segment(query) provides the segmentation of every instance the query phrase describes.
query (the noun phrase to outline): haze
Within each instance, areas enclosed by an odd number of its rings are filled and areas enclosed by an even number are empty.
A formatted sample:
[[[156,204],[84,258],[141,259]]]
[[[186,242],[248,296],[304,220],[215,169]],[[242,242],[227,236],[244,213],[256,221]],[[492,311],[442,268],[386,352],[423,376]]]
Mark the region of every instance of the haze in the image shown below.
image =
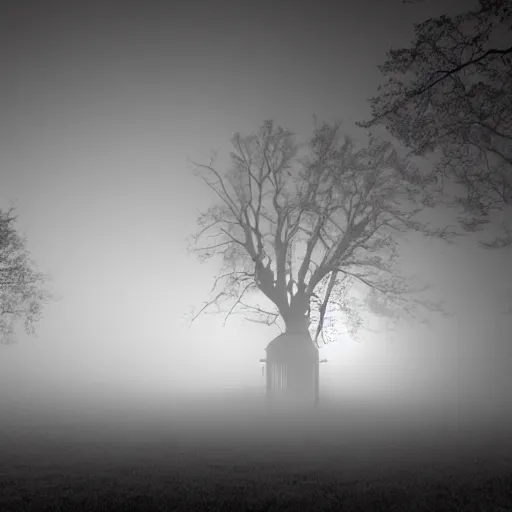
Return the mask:
[[[312,128],[312,114],[329,121],[341,119],[348,132],[360,137],[352,123],[370,116],[366,101],[380,81],[377,67],[388,48],[407,44],[413,36],[412,23],[443,12],[445,1],[405,6],[398,0],[345,2],[339,17],[304,1],[289,10],[234,1],[222,19],[212,3],[138,2],[126,2],[120,12],[107,2],[83,2],[81,8],[47,2],[2,6],[1,55],[3,73],[0,163],[2,208],[13,199],[28,247],[40,270],[53,274],[53,286],[62,299],[48,306],[35,339],[18,332],[18,343],[0,348],[0,395],[4,418],[80,417],[131,414],[137,416],[166,414],[185,403],[197,412],[189,418],[210,418],[213,410],[239,410],[243,419],[250,403],[261,404],[265,381],[259,361],[268,342],[280,332],[234,317],[222,328],[223,316],[203,317],[189,329],[181,316],[207,298],[217,269],[215,263],[202,266],[185,253],[186,237],[194,232],[196,213],[212,204],[214,197],[192,174],[186,159],[207,162],[211,150],[219,150],[219,162],[226,161],[233,132],[252,133],[268,118],[306,138]],[[379,411],[396,419],[407,413],[410,418],[494,423],[510,417],[511,315],[503,315],[511,296],[510,251],[490,252],[477,248],[477,237],[466,237],[453,246],[414,238],[404,249],[404,271],[431,285],[430,297],[444,299],[452,317],[431,316],[429,325],[404,323],[396,333],[386,332],[383,321],[367,318],[373,331],[363,332],[358,342],[344,335],[321,350],[321,396],[326,406],[365,414]],[[454,222],[455,212],[440,210],[428,213],[438,221]]]

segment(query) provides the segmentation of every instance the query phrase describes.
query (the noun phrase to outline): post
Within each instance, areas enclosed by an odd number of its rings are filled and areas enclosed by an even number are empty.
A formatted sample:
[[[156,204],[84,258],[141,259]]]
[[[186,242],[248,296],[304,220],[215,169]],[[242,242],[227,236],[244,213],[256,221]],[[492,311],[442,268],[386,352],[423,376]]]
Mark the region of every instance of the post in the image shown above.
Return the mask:
[[[266,391],[265,396],[267,405],[271,397],[270,396],[271,375],[271,372],[269,368],[267,363],[267,359],[262,358],[261,360],[260,358],[260,362],[265,363],[266,381]]]

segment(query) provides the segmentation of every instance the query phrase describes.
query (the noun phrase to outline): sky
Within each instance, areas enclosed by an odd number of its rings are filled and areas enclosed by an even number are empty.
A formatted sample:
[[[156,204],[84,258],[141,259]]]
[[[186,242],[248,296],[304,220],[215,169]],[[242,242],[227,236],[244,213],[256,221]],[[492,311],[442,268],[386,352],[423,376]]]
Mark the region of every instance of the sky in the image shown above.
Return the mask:
[[[1,107],[0,200],[4,209],[13,201],[19,216],[18,229],[27,236],[27,246],[41,271],[50,273],[60,300],[47,306],[35,339],[19,332],[18,343],[0,349],[0,396],[5,403],[34,403],[60,397],[71,400],[146,399],[159,395],[247,388],[263,390],[261,363],[266,345],[279,331],[237,319],[222,327],[223,317],[205,317],[188,329],[182,315],[207,298],[216,270],[215,264],[199,265],[186,251],[186,238],[194,232],[196,215],[214,202],[210,191],[192,175],[189,159],[207,163],[211,150],[219,150],[219,162],[226,161],[233,133],[250,134],[269,118],[305,138],[311,132],[313,114],[327,121],[341,120],[348,133],[360,136],[353,123],[371,115],[367,100],[382,80],[377,67],[390,47],[406,46],[413,37],[413,23],[447,11],[447,3],[435,0],[407,6],[399,0],[344,2],[125,1],[47,2],[3,2],[0,14]],[[511,252],[491,253],[478,248],[475,238],[464,238],[455,246],[417,239],[404,250],[405,266],[431,285],[434,296],[446,300],[453,317],[432,319],[428,327],[408,323],[390,337],[377,322],[377,333],[364,333],[359,342],[343,337],[320,351],[330,361],[322,366],[322,391],[353,400],[403,400],[414,391],[432,398],[482,395],[482,403],[504,384],[511,351],[507,338],[512,319],[498,312],[512,288],[506,264]],[[451,213],[437,211],[437,219],[452,221]],[[460,0],[449,4],[453,11],[468,3]]]

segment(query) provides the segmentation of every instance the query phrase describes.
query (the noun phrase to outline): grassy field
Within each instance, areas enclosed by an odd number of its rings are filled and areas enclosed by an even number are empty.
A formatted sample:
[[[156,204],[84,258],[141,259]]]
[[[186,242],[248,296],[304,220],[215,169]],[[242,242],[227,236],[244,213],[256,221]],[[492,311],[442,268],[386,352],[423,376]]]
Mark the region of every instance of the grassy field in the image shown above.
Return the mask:
[[[384,420],[381,416],[352,411],[322,413],[316,416],[269,417],[248,408],[242,413],[209,404],[171,412],[114,410],[95,412],[84,410],[70,414],[49,412],[45,415],[11,414],[3,418],[0,446],[0,511],[183,511],[187,510],[252,511],[370,511],[402,510],[411,511],[512,511],[512,460],[507,426],[449,429],[440,422],[398,419]]]

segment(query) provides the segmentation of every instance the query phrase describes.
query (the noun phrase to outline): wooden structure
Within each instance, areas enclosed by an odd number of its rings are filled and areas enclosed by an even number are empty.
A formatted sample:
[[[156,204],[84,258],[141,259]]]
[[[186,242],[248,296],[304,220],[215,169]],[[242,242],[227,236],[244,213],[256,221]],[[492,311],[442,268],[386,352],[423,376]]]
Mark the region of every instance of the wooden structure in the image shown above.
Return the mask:
[[[318,349],[309,336],[301,334],[293,334],[287,333],[279,336],[270,342],[266,349],[266,359],[259,359],[266,364],[266,397],[268,403],[301,402],[318,405],[319,399],[319,358]]]

